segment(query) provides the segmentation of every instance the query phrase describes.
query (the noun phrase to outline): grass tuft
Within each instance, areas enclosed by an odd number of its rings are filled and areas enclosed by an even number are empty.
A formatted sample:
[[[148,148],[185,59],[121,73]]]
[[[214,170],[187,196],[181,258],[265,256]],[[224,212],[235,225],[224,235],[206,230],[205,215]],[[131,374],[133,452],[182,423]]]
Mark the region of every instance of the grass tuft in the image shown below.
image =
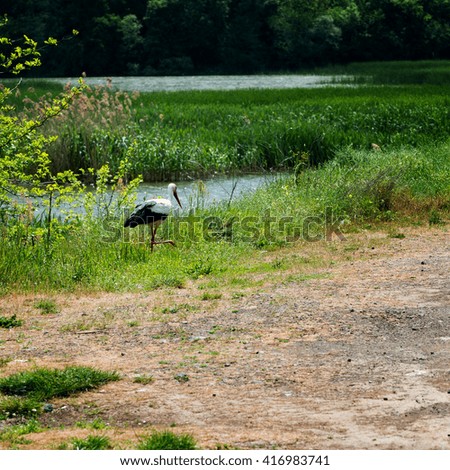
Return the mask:
[[[91,435],[85,438],[76,438],[71,441],[72,445],[75,450],[107,450],[113,448],[111,443],[109,437],[105,436]]]
[[[0,400],[0,420],[17,417],[34,417],[39,415],[42,411],[42,403],[40,400],[33,397],[25,397],[9,396],[11,397],[6,397]]]
[[[9,426],[6,428],[0,431],[0,441],[9,442],[10,446],[16,446],[19,444],[26,444],[28,441],[23,438],[22,436],[33,433],[41,432],[42,428],[38,421],[34,419],[29,419],[26,423]]]
[[[17,319],[16,314],[14,314],[10,317],[0,316],[0,328],[11,328],[21,326],[23,322],[19,319]]]
[[[25,371],[0,379],[0,392],[6,395],[26,397],[42,401],[55,397],[65,397],[75,393],[92,389],[109,382],[119,380],[119,375],[115,372],[106,372],[87,367],[73,366],[62,370],[41,368],[30,371]]]
[[[184,434],[178,435],[170,431],[161,431],[159,432],[155,431],[150,436],[142,437],[137,449],[140,450],[194,450],[197,448],[195,439],[189,434]]]
[[[43,299],[38,301],[34,304],[35,308],[39,309],[41,312],[41,314],[55,314],[59,312],[59,310],[54,300],[48,299]]]

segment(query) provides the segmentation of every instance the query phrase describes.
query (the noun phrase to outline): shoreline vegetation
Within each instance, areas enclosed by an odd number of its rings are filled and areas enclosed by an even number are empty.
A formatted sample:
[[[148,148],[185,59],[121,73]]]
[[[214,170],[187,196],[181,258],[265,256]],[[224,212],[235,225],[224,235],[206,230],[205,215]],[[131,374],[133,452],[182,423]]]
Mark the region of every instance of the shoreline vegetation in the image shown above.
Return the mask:
[[[52,194],[43,217],[35,219],[31,201],[1,205],[0,293],[71,291],[130,291],[183,286],[188,280],[208,277],[218,283],[223,276],[236,278],[248,268],[255,250],[272,250],[295,243],[345,236],[345,232],[374,224],[415,223],[437,225],[447,223],[450,205],[450,139],[450,61],[426,61],[405,66],[400,63],[356,64],[347,67],[345,73],[355,73],[361,86],[312,89],[162,92],[134,94],[103,87],[82,90],[67,110],[47,122],[39,129],[46,137],[58,135],[48,149],[54,173],[71,170],[80,176],[74,192]],[[175,238],[178,248],[160,247],[151,255],[145,229],[132,231],[123,229],[122,219],[134,203],[135,190],[140,181],[202,178],[214,173],[262,171],[286,170],[291,174],[237,200],[206,208],[200,203],[204,187],[199,183],[199,205],[194,212],[169,219],[159,235]],[[12,99],[20,117],[36,114],[62,88],[44,81],[34,81],[32,86],[20,86]],[[54,216],[55,206],[63,206],[67,216],[62,222]],[[71,207],[84,204],[86,216],[73,213]],[[86,185],[95,187],[86,198]]]

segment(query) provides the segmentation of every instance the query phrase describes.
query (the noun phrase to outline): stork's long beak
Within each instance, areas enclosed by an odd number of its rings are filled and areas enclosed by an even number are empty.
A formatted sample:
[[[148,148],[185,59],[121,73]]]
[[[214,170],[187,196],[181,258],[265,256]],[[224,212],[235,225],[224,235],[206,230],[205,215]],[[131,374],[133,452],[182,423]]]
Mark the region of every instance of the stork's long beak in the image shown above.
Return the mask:
[[[181,209],[182,207],[182,205],[180,201],[176,190],[174,190],[173,194],[176,200],[180,207]]]

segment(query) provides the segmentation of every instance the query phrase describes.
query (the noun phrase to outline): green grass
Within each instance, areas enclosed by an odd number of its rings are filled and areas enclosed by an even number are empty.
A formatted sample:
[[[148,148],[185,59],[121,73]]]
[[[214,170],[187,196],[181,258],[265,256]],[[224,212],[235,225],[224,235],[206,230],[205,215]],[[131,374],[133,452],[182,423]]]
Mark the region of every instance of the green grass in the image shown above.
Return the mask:
[[[59,310],[54,300],[48,299],[41,299],[34,304],[35,308],[39,309],[40,310],[42,314],[55,314],[59,312]]]
[[[137,449],[140,450],[194,450],[197,448],[195,439],[189,434],[184,434],[178,435],[170,431],[161,431],[159,432],[155,431],[149,436],[142,437]]]
[[[112,445],[108,436],[103,436],[95,435],[91,435],[85,438],[76,438],[71,441],[72,445],[75,450],[107,450],[112,448]]]
[[[145,113],[146,120],[137,144],[134,159],[135,171],[144,175],[144,179],[192,176],[218,172],[263,170],[270,168],[294,168],[300,165],[316,165],[333,158],[339,149],[348,146],[354,149],[369,149],[373,142],[386,149],[407,145],[418,146],[448,139],[450,117],[448,88],[444,86],[425,86],[260,90],[184,92],[144,95],[141,99],[143,106],[139,112]]]
[[[33,397],[29,397],[9,396],[10,397],[0,398],[0,420],[15,417],[36,417],[41,413],[42,409],[42,401],[38,399]]]
[[[345,67],[319,70],[318,73],[346,73],[354,75],[353,82],[370,83],[361,87],[327,87],[315,89],[156,92],[143,94],[120,114],[114,96],[102,103],[102,113],[87,114],[82,107],[61,125],[52,128],[60,137],[54,147],[49,150],[56,169],[100,166],[108,161],[113,169],[117,169],[120,161],[131,147],[130,176],[142,174],[145,180],[166,180],[208,175],[218,172],[260,171],[275,168],[291,169],[305,165],[316,165],[333,158],[337,151],[345,147],[363,150],[375,143],[388,150],[405,146],[421,146],[444,141],[449,137],[450,101],[448,90],[450,79],[450,61],[424,61],[420,62],[404,62],[351,64]],[[55,93],[55,84],[33,81],[32,98],[48,89]],[[25,88],[22,97],[13,99],[17,105],[28,93]]]
[[[205,301],[221,299],[223,294],[219,293],[204,292],[200,297],[201,300]]]
[[[136,377],[133,380],[134,383],[142,384],[143,385],[147,385],[154,382],[155,378],[151,375],[141,375]]]
[[[157,246],[152,254],[147,243],[143,243],[138,232],[120,228],[117,237],[104,242],[105,237],[109,235],[87,221],[78,226],[74,226],[66,236],[55,239],[49,256],[45,244],[27,244],[13,235],[5,238],[0,246],[0,288],[13,290],[53,292],[86,289],[93,291],[145,291],[163,287],[178,288],[193,280],[208,280],[219,286],[235,278],[240,287],[257,282],[246,275],[252,272],[270,272],[285,269],[285,261],[278,266],[258,260],[261,250],[273,250],[297,241],[313,241],[326,238],[328,229],[335,238],[337,229],[345,231],[353,224],[368,221],[385,221],[394,220],[404,214],[414,217],[421,217],[433,224],[444,222],[448,216],[450,193],[448,174],[450,174],[449,143],[419,148],[409,147],[383,151],[343,149],[337,152],[334,159],[317,168],[309,168],[265,186],[228,206],[221,204],[202,210],[182,220],[171,218],[160,229],[157,236],[175,239],[177,246]],[[210,231],[203,231],[203,222],[206,217],[214,217],[225,222],[234,219],[230,237],[211,237]]]
[[[265,261],[263,254],[298,241],[313,241],[337,236],[357,224],[419,218],[432,225],[446,224],[450,203],[450,97],[448,84],[418,85],[279,90],[255,90],[155,93],[143,94],[136,110],[137,130],[133,127],[135,146],[132,164],[135,172],[155,172],[157,178],[192,175],[214,171],[239,171],[284,166],[290,168],[290,174],[240,199],[206,208],[199,204],[195,211],[181,219],[169,218],[158,231],[158,237],[176,240],[176,247],[158,246],[150,252],[147,228],[123,229],[122,218],[111,216],[105,221],[100,217],[72,218],[69,224],[54,221],[51,244],[42,239],[43,221],[25,222],[10,217],[0,233],[0,292],[17,291],[47,293],[78,290],[143,292],[163,287],[179,289],[194,280],[211,289],[226,285],[239,289],[256,286],[261,280],[254,273],[268,276],[289,268],[291,262],[285,260]],[[423,69],[447,71],[449,62],[427,63],[408,64],[371,64],[350,66],[367,74],[384,71],[386,75]],[[55,313],[58,306],[50,299],[45,299],[36,307],[44,313]],[[123,134],[123,151],[129,136]],[[376,143],[381,150],[373,150],[371,143]],[[211,300],[210,293],[206,292],[203,300]],[[126,131],[119,125],[114,131]]]
[[[450,61],[445,60],[433,61],[430,60],[426,61],[402,61],[380,62],[351,63],[344,66],[340,66],[326,67],[315,71],[316,73],[338,75],[344,74],[353,76],[348,82],[362,84],[366,83],[387,85],[388,84],[421,84],[450,85]]]
[[[87,429],[102,430],[107,428],[109,426],[103,420],[99,418],[96,418],[90,422],[82,421],[75,423],[76,426],[83,429]]]
[[[42,431],[42,428],[38,421],[34,419],[29,419],[26,423],[14,425],[8,427],[0,431],[0,441],[4,442],[8,442],[10,447],[15,448],[19,445],[24,444],[28,442],[24,436],[28,434],[35,433]]]
[[[0,379],[0,392],[7,396],[0,401],[0,416],[4,418],[12,416],[35,416],[41,412],[43,401],[56,397],[66,397],[81,392],[96,388],[111,381],[119,380],[119,375],[114,372],[106,372],[87,367],[73,366],[61,370],[42,368],[17,373]]]
[[[11,328],[21,326],[23,322],[19,319],[17,319],[16,314],[14,314],[9,317],[1,316],[0,317],[0,328]]]
[[[115,372],[105,372],[89,367],[74,366],[63,369],[55,369],[39,368],[32,370],[22,372],[0,379],[0,392],[7,395],[27,396],[37,398],[43,400],[55,397],[62,397],[71,395],[71,394],[92,389],[109,382],[119,380],[119,375]]]

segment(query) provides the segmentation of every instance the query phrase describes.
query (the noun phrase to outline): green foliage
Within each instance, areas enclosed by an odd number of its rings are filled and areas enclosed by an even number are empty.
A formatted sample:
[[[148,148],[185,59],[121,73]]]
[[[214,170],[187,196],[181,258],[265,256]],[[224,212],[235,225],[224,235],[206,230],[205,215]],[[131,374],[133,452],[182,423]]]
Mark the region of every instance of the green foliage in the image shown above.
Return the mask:
[[[87,170],[91,168],[97,169],[106,164],[115,172],[119,170],[121,163],[127,156],[127,149],[133,144],[134,122],[135,110],[133,106],[139,95],[135,93],[131,95],[125,92],[113,90],[110,80],[107,85],[94,87],[84,86],[72,101],[71,106],[62,111],[59,115],[45,123],[42,130],[45,136],[57,135],[58,139],[51,143],[48,150],[54,173],[70,170],[77,172],[80,168]],[[31,99],[27,90],[23,102],[23,115],[30,116],[40,114],[52,104],[52,95],[46,93],[36,100]],[[66,93],[70,90],[71,85],[67,84],[65,88]]]
[[[17,320],[16,313],[9,317],[1,316],[0,317],[0,328],[10,328],[17,327],[22,325],[22,320],[18,319]]]
[[[0,420],[16,417],[36,417],[41,413],[42,409],[42,405],[41,401],[33,397],[24,397],[11,396],[0,399]]]
[[[40,310],[42,314],[55,314],[59,312],[59,310],[54,300],[50,299],[41,299],[34,304],[35,308],[39,309]]]
[[[89,429],[102,430],[107,428],[109,426],[104,421],[99,418],[96,418],[90,422],[84,422],[86,421],[78,422],[77,421],[76,426],[85,429]]]
[[[183,75],[221,73],[253,73],[271,70],[291,70],[325,64],[364,60],[414,60],[428,58],[448,58],[450,38],[450,5],[448,0],[323,0],[319,1],[297,0],[184,0],[121,2],[110,0],[83,4],[83,8],[77,9],[69,2],[61,2],[56,9],[53,3],[42,0],[35,0],[31,9],[27,0],[16,0],[5,4],[2,9],[12,18],[7,27],[8,37],[15,37],[23,30],[46,45],[37,57],[32,52],[26,60],[30,62],[43,60],[45,76],[75,76],[83,67],[91,76],[126,75]],[[14,48],[34,52],[33,42],[25,37],[20,43],[2,44]],[[65,35],[75,24],[82,32],[74,45]],[[45,32],[51,30],[62,39],[45,38]],[[57,42],[58,48],[51,47]]]
[[[85,438],[76,438],[71,441],[72,445],[75,450],[105,450],[113,448],[109,438],[109,437],[105,436],[95,435],[90,435]]]
[[[0,441],[9,442],[9,446],[15,446],[19,444],[25,444],[27,441],[22,437],[28,434],[40,432],[43,430],[39,422],[34,419],[29,419],[26,423],[9,426],[0,431]]]
[[[170,431],[155,431],[149,436],[142,437],[137,449],[140,450],[194,450],[197,448],[195,439],[189,434],[184,434],[178,435]]]
[[[52,173],[51,168],[51,160],[45,148],[58,137],[51,135],[46,136],[39,132],[40,128],[63,112],[84,87],[81,80],[79,86],[70,88],[60,95],[52,98],[40,109],[31,116],[18,116],[14,105],[9,102],[10,97],[17,91],[20,81],[13,89],[2,84],[0,88],[0,218],[3,222],[11,217],[14,222],[21,213],[27,218],[25,206],[17,206],[20,198],[36,197],[45,199],[47,228],[40,235],[45,234],[47,245],[50,244],[53,228],[53,210],[55,203],[67,194],[79,188],[79,182],[71,171]],[[38,43],[24,35],[25,47],[14,45],[14,41],[6,37],[0,38],[1,43],[12,47],[8,50],[0,54],[0,67],[9,73],[16,74],[40,65]],[[50,38],[46,44],[54,44],[55,40]],[[0,27],[6,25],[6,20]]]
[[[92,389],[109,382],[119,380],[119,375],[114,372],[105,372],[88,367],[74,366],[60,370],[58,369],[49,369],[43,368],[22,372],[0,379],[0,390],[3,394],[29,397],[40,400],[44,400],[56,397],[68,396],[75,393]]]
[[[222,298],[222,294],[218,293],[204,292],[200,297],[200,299],[204,301],[215,300]]]
[[[138,383],[143,385],[147,385],[154,382],[154,377],[150,375],[142,375],[135,377],[133,380],[134,383]]]
[[[449,110],[447,87],[423,87],[334,89],[304,90],[246,90],[231,92],[207,92],[157,93],[141,96],[136,119],[141,122],[138,128],[130,120],[128,126],[118,126],[117,131],[122,145],[110,147],[107,139],[97,143],[95,138],[82,146],[86,155],[85,164],[94,164],[98,172],[105,164],[111,173],[122,172],[122,181],[126,182],[129,177],[142,175],[145,180],[165,180],[208,175],[215,172],[252,171],[273,168],[302,168],[322,163],[333,157],[339,148],[350,146],[363,149],[376,143],[384,148],[408,145],[419,146],[428,142],[445,140],[448,135]],[[74,168],[83,162],[76,159],[66,164]],[[85,168],[85,178],[91,178],[89,168]],[[76,140],[66,148],[77,148]],[[107,145],[107,151],[100,152],[103,144]],[[82,155],[81,150],[73,154]]]
[[[344,147],[367,149],[375,142],[384,149],[408,145],[418,146],[447,139],[449,132],[449,114],[447,82],[441,80],[442,86],[371,87],[275,90],[201,91],[144,94],[134,98],[125,93],[112,92],[108,86],[85,90],[78,96],[69,110],[46,124],[45,136],[51,129],[60,136],[48,149],[53,170],[71,169],[78,172],[80,168],[83,181],[93,183],[102,191],[106,184],[118,185],[129,193],[133,191],[141,175],[145,181],[157,181],[190,177],[202,177],[221,172],[238,172],[296,168],[301,170],[309,166],[320,164],[334,157],[337,150]],[[448,77],[449,62],[423,62],[413,65],[407,63],[402,69],[398,63],[359,66],[351,65],[348,70],[356,74],[356,80],[378,80],[381,76],[385,82],[400,83],[414,81],[422,74],[424,79],[438,84],[435,77]],[[70,189],[64,197],[56,193],[52,201],[54,209],[62,206],[71,198]],[[50,213],[48,198],[43,198]],[[32,109],[37,105],[34,98]]]

